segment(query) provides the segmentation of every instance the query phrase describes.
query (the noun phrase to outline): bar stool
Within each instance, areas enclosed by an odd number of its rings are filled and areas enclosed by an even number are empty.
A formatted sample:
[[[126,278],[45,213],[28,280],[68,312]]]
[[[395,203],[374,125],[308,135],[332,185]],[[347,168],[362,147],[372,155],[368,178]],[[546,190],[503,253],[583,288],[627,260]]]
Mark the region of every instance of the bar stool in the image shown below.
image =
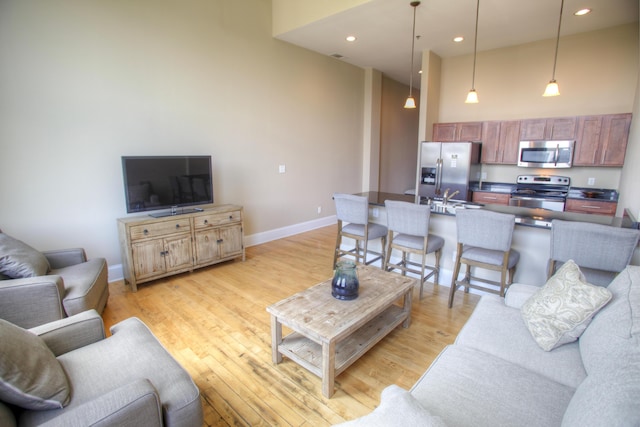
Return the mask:
[[[548,265],[548,277],[552,276],[562,264],[571,259],[577,264],[589,283],[602,286],[607,286],[619,272],[625,269],[631,261],[640,237],[640,231],[635,229],[628,229],[598,224],[568,221],[552,219],[550,254]]]
[[[438,285],[440,260],[445,240],[439,236],[429,234],[430,210],[429,206],[399,201],[392,201],[386,200],[385,204],[388,228],[386,258],[384,264],[384,271],[400,270],[404,276],[407,272],[418,274],[420,278],[420,299],[422,299],[424,282],[433,276],[433,284]],[[402,252],[401,260],[398,264],[389,263],[393,248]],[[435,266],[426,266],[427,254],[435,253]],[[410,260],[410,253],[421,255],[421,263]],[[424,275],[426,270],[428,274]]]
[[[338,258],[344,256],[353,256],[356,263],[370,264],[380,259],[381,269],[384,264],[387,229],[384,225],[368,222],[369,211],[368,210],[368,201],[367,197],[336,193],[333,196],[336,207],[336,214],[338,222],[338,232],[334,254],[333,266],[334,270]],[[368,248],[369,240],[381,239],[382,248],[381,252],[373,251]],[[355,239],[355,246],[347,249],[342,249],[342,242],[343,238]],[[367,260],[367,254],[375,255],[373,259]]]
[[[503,297],[506,289],[512,282],[520,255],[516,250],[511,249],[512,236],[515,224],[515,215],[500,213],[479,209],[462,209],[456,211],[457,237],[457,251],[449,298],[449,308],[452,307],[454,295],[458,287],[464,286],[467,293],[472,288],[498,294]],[[471,266],[500,272],[501,278],[499,282],[471,275]],[[457,280],[461,264],[466,264],[466,271],[463,280]],[[483,283],[498,287],[498,289],[479,285],[471,281]]]

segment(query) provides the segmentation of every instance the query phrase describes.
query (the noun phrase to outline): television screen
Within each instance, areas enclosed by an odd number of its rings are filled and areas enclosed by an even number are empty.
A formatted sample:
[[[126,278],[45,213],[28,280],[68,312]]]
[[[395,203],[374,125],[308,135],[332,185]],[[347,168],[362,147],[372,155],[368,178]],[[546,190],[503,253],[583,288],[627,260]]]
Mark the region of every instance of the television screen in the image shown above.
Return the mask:
[[[177,212],[177,208],[194,205],[213,203],[211,156],[122,156],[122,163],[127,212],[131,213],[172,208],[171,214],[182,213]]]

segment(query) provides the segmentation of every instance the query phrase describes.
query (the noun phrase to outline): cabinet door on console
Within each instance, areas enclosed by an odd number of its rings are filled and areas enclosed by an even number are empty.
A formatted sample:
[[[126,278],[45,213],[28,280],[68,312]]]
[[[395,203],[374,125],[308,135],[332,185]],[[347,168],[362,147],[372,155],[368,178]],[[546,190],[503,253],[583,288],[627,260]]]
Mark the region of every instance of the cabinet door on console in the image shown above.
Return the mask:
[[[185,236],[179,236],[165,239],[165,262],[167,271],[170,271],[187,268],[191,268],[193,264],[191,235],[187,235]]]
[[[162,239],[153,239],[145,241],[132,243],[132,258],[135,275],[136,280],[142,280],[162,274],[166,271],[164,256],[164,243]]]
[[[219,238],[218,228],[213,229],[203,230],[195,233],[195,244],[196,264],[203,264],[220,259],[218,242]]]
[[[220,230],[220,238],[221,242],[220,247],[220,255],[222,259],[230,256],[236,256],[242,254],[243,247],[242,228],[239,224],[227,227],[222,227]]]

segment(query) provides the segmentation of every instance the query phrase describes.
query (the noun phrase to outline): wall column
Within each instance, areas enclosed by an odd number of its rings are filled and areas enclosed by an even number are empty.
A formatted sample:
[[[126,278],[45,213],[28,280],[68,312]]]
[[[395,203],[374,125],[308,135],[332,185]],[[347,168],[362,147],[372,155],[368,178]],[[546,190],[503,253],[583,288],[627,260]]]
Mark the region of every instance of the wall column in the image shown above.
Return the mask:
[[[380,159],[380,134],[381,112],[381,100],[382,72],[370,68],[365,68],[364,93],[363,142],[362,187],[362,191],[378,191],[379,187]]]

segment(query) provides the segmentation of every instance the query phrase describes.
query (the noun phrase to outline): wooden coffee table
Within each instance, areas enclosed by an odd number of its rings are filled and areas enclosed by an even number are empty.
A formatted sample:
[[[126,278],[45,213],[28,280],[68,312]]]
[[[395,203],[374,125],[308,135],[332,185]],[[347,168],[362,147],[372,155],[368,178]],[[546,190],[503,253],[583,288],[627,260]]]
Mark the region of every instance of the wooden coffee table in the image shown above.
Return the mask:
[[[268,307],[267,311],[271,314],[272,344],[272,357],[275,364],[282,362],[282,355],[287,357],[321,378],[323,395],[328,398],[334,394],[334,379],[349,366],[401,323],[405,328],[409,327],[412,296],[412,290],[417,280],[369,266],[358,266],[357,270],[360,284],[358,298],[350,301],[337,300],[331,294],[331,279],[314,286]],[[286,337],[282,338],[282,324],[294,331]],[[403,298],[403,306],[394,304]]]

